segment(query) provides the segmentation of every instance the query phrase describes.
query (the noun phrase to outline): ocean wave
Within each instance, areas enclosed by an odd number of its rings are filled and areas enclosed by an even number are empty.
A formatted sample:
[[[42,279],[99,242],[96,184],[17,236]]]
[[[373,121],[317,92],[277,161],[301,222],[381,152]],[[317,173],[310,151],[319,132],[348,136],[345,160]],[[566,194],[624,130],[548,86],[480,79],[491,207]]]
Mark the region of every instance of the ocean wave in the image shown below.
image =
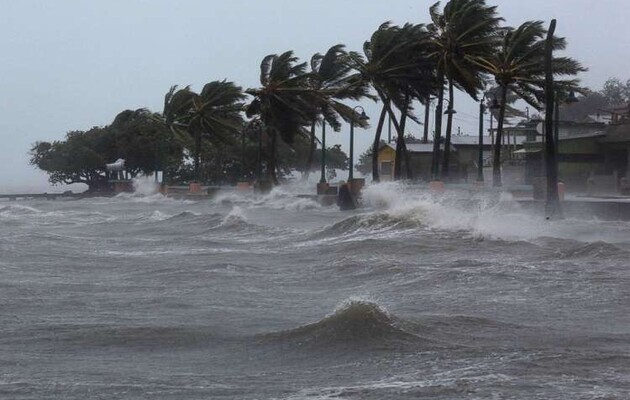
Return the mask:
[[[332,349],[338,346],[364,346],[370,343],[379,346],[429,343],[427,339],[422,338],[401,328],[396,318],[392,316],[382,307],[375,303],[364,300],[349,300],[336,309],[334,313],[315,323],[307,325],[291,330],[264,335],[263,340],[268,341],[294,344],[304,348],[321,348]]]
[[[512,241],[533,240],[544,237],[575,240],[585,242],[627,243],[630,230],[630,223],[617,221],[609,222],[571,218],[555,221],[545,220],[542,213],[538,214],[524,209],[509,193],[494,191],[459,190],[435,195],[418,186],[390,182],[367,186],[363,194],[363,204],[374,213],[386,213],[395,218],[417,221],[421,225],[433,230],[451,232],[464,232],[475,238]],[[599,229],[592,229],[595,223]]]
[[[396,231],[402,232],[409,229],[416,229],[422,226],[419,218],[406,218],[389,214],[384,212],[376,212],[348,217],[334,224],[313,233],[308,239],[335,238],[341,236],[346,236],[352,234],[373,234],[377,232]]]
[[[295,211],[315,210],[322,209],[321,203],[309,197],[300,197],[301,194],[312,192],[312,188],[309,190],[300,191],[290,185],[288,186],[280,186],[273,188],[271,192],[263,195],[246,192],[241,193],[233,191],[218,194],[212,201],[216,206],[238,206],[250,209],[255,209],[266,208],[278,210]]]
[[[611,243],[599,241],[588,243],[579,243],[566,249],[558,250],[559,255],[563,258],[588,258],[604,256],[609,257],[623,255],[628,255],[627,251]]]
[[[19,204],[13,204],[1,207],[0,208],[0,216],[10,217],[17,216],[34,215],[40,214],[44,211],[37,209],[37,208]]]
[[[28,332],[29,336],[52,336],[56,343],[63,343],[74,346],[97,347],[136,347],[161,349],[165,348],[206,346],[218,340],[229,340],[209,327],[198,326],[190,327],[156,326],[128,326],[106,325],[60,325],[58,326],[47,326],[45,330]]]
[[[11,205],[0,208],[0,218],[17,223],[33,224],[42,226],[51,225],[85,225],[111,221],[114,217],[100,212],[94,211],[61,210],[47,211],[31,206],[16,204]]]

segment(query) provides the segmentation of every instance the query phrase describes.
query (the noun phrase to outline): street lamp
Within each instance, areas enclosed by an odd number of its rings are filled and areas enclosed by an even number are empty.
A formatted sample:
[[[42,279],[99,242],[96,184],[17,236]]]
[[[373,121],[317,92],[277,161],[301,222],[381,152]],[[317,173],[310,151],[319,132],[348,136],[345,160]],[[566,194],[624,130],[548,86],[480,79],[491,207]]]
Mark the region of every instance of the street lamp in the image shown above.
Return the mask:
[[[324,118],[322,121],[322,137],[321,141],[322,145],[321,158],[321,171],[320,184],[322,184],[326,183],[325,169],[326,167],[326,121]]]
[[[484,121],[485,106],[484,102],[488,99],[488,95],[489,94],[485,93],[480,101],[479,122],[479,128],[478,151],[478,173],[477,182],[484,182],[483,169],[483,139]],[[495,96],[493,94],[493,100],[489,108],[491,110],[495,110],[501,108]],[[491,115],[491,123],[492,121],[492,113]]]
[[[351,182],[353,179],[353,167],[354,145],[354,124],[355,120],[354,115],[356,114],[356,110],[360,109],[361,113],[358,118],[358,121],[366,121],[370,118],[366,114],[364,108],[360,105],[353,108],[353,114],[352,118],[350,122],[350,137],[349,160],[349,173],[348,182]],[[377,151],[377,149],[373,149],[373,151]]]
[[[256,181],[259,186],[262,178],[262,141],[263,127],[262,120],[259,120],[257,132],[257,152],[256,175]]]
[[[453,109],[449,102],[449,104],[447,110],[444,111],[444,115],[452,115],[457,113],[457,111]]]

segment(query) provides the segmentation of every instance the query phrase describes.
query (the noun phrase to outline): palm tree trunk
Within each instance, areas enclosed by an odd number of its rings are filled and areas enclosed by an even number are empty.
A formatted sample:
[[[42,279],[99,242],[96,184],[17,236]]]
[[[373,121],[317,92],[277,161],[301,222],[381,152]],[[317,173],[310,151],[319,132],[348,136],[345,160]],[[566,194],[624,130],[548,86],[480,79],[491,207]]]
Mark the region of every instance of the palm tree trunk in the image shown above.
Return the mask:
[[[403,137],[402,144],[403,148],[402,150],[405,158],[406,178],[410,180],[413,179],[413,173],[411,164],[410,159],[410,154],[406,146],[406,143]],[[402,128],[400,129],[404,131],[404,128],[400,127]]]
[[[559,219],[563,217],[559,199],[558,186],[558,167],[556,149],[558,148],[553,133],[553,114],[555,102],[555,94],[553,74],[553,37],[556,25],[556,20],[552,19],[547,35],[545,47],[545,91],[546,99],[545,104],[546,108],[545,125],[545,135],[546,137],[545,154],[547,185],[546,208],[546,217],[552,219]]]
[[[439,172],[440,158],[440,149],[441,131],[442,121],[443,105],[444,87],[441,83],[438,93],[435,115],[435,130],[432,163],[432,170],[431,172],[433,180],[439,180],[440,176]],[[443,83],[444,81],[444,73],[441,67],[438,70],[438,82]]]
[[[443,172],[442,174],[445,179],[449,179],[450,155],[450,150],[452,130],[453,110],[454,92],[453,83],[451,78],[448,79],[449,89],[449,106],[448,108],[449,112],[447,118],[447,124],[445,136],[444,154],[443,163]]]
[[[277,167],[277,162],[276,158],[277,150],[277,133],[275,130],[271,130],[270,145],[268,165],[267,171],[269,178],[274,186],[279,184],[276,171]]]
[[[404,154],[405,162],[405,170],[407,179],[413,179],[412,167],[410,160],[410,155],[406,145],[406,141],[404,135],[400,141],[402,146],[402,153]],[[407,117],[408,108],[405,113],[401,117],[400,129],[404,134],[405,130]],[[406,104],[410,105],[410,97],[408,94],[406,97]]]
[[[404,131],[406,124],[407,117],[410,98],[408,92],[405,96],[405,105],[402,111],[401,109],[400,125],[400,129],[398,132],[397,139],[396,152],[394,174],[394,179],[397,180],[401,178],[403,155],[405,153],[405,163],[408,164],[408,159],[406,150],[406,146],[404,136]]]
[[[425,101],[425,109],[424,124],[423,139],[423,143],[427,143],[428,141],[429,126],[430,110],[430,96],[427,96],[426,100]]]
[[[304,178],[308,179],[311,171],[315,152],[316,148],[316,137],[315,133],[316,125],[316,120],[313,120],[311,125],[310,138],[310,144],[308,157],[305,169]]]
[[[195,136],[194,153],[194,177],[198,182],[200,179],[200,165],[201,143],[201,133],[197,132]]]
[[[382,131],[387,111],[385,106],[383,106],[379,119],[376,131],[372,148],[372,168],[373,182],[380,182],[380,177],[378,161],[378,154],[380,143]]]
[[[398,137],[402,137],[402,131],[395,114],[394,113],[392,109],[391,104],[388,98],[381,93],[383,92],[378,91],[379,95],[384,102],[384,105],[397,133]],[[403,151],[406,153],[406,146],[404,143],[404,136],[402,142],[403,147]]]
[[[493,187],[502,187],[501,164],[501,153],[502,141],[503,127],[505,116],[506,107],[507,87],[506,85],[501,85],[501,100],[497,128],[497,132],[495,140],[494,156],[493,163]]]
[[[271,169],[270,167],[271,173],[272,181],[274,185],[278,185],[279,181],[277,175],[277,167],[278,169],[277,162],[277,133],[273,133],[275,134],[272,137],[272,164]]]

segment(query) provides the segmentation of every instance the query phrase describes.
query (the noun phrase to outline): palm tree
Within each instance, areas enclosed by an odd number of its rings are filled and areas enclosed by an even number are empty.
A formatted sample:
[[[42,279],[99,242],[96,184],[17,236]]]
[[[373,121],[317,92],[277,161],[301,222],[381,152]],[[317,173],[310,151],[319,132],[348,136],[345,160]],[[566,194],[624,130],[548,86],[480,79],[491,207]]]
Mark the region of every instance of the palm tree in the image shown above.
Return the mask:
[[[501,88],[500,95],[497,134],[495,140],[493,167],[493,186],[502,186],[501,171],[501,145],[504,121],[506,116],[507,95],[510,91],[538,110],[542,110],[541,101],[536,97],[536,93],[543,89],[545,84],[545,71],[544,66],[546,30],[542,21],[527,21],[517,28],[505,28],[500,31],[500,46],[490,55],[477,57],[473,60],[477,65],[493,76],[497,85]],[[576,76],[579,72],[587,70],[578,62],[567,57],[553,57],[552,62],[554,76],[565,77]],[[553,37],[553,50],[562,50],[566,48],[566,39]],[[557,87],[572,87],[577,85],[577,81],[573,79],[555,81]]]
[[[397,133],[397,149],[395,175],[400,177],[400,165],[403,153],[406,157],[407,176],[411,178],[411,170],[404,140],[404,118],[409,117],[417,121],[412,113],[411,102],[415,99],[425,99],[434,91],[433,64],[429,57],[430,52],[428,33],[423,25],[406,24],[402,27],[392,26],[389,22],[381,25],[363,45],[363,55],[356,52],[350,52],[347,59],[350,67],[357,71],[349,78],[356,83],[369,83],[375,91],[383,106],[373,144],[373,181],[379,181],[378,162],[378,151],[385,114],[389,115]],[[401,120],[396,117],[392,105],[401,111]]]
[[[502,98],[502,89],[497,86],[491,86],[485,90],[484,95],[485,101],[486,99],[485,109],[489,110],[491,118],[498,120],[499,114],[498,99]],[[520,99],[516,94],[509,90],[506,97],[504,124],[506,122],[511,123],[513,119],[524,118],[528,115],[523,111],[516,108],[512,105]],[[507,142],[510,142],[509,136]]]
[[[254,97],[246,111],[248,117],[259,116],[265,128],[265,132],[269,140],[268,165],[267,171],[273,184],[278,184],[276,155],[278,138],[291,145],[296,135],[304,134],[305,127],[311,125],[313,119],[318,113],[318,102],[309,86],[311,77],[306,71],[306,63],[298,63],[298,58],[294,56],[292,50],[279,55],[274,54],[266,56],[261,63],[260,88],[247,89],[246,92]]]
[[[241,87],[236,86],[233,82],[224,80],[208,82],[203,88],[200,94],[192,96],[192,106],[188,123],[188,130],[194,137],[194,173],[198,178],[202,145],[202,140],[206,139],[216,147],[220,147],[225,144],[232,144],[241,131],[244,125],[243,112],[244,106],[242,102],[245,98]]]
[[[347,54],[342,43],[331,47],[324,55],[317,53],[310,59],[311,70],[308,82],[310,89],[314,92],[311,97],[318,100],[317,109],[318,113],[312,118],[310,136],[310,146],[306,169],[306,177],[311,169],[316,146],[315,129],[318,119],[323,118],[322,123],[327,123],[332,126],[335,131],[339,131],[341,127],[340,118],[347,122],[353,120],[355,124],[363,128],[368,126],[367,122],[359,118],[352,109],[340,101],[349,99],[357,101],[364,97],[370,97],[368,85],[354,82],[349,80],[351,69],[345,61]]]
[[[455,88],[463,90],[476,100],[479,93],[484,88],[484,78],[480,67],[472,62],[473,58],[486,55],[492,52],[496,43],[496,32],[502,19],[498,17],[495,6],[487,6],[484,0],[450,0],[445,6],[442,13],[438,10],[440,3],[436,3],[429,9],[432,22],[428,27],[435,49],[434,57],[437,64],[437,77],[440,87],[436,112],[436,136],[434,146],[433,176],[438,179],[439,163],[439,146],[441,138],[441,131],[445,80],[448,88],[449,102],[447,113],[447,124],[445,136],[443,168],[443,177],[449,177],[450,149],[454,103],[454,92]]]
[[[202,145],[202,141],[206,139],[215,145],[231,143],[232,139],[240,130],[244,123],[242,114],[244,95],[241,88],[230,82],[224,80],[207,83],[203,88],[200,94],[195,93],[188,87],[178,90],[176,86],[172,87],[166,95],[163,115],[164,121],[178,137],[192,147],[195,179],[199,179]]]

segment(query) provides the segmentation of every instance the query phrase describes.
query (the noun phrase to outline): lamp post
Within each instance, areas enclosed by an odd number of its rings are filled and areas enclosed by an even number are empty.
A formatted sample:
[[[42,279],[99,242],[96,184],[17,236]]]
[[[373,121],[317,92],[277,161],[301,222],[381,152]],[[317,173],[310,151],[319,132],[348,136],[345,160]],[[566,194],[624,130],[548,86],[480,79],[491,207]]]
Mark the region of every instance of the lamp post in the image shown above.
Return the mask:
[[[480,102],[479,119],[479,128],[478,151],[478,169],[477,182],[484,182],[483,167],[483,127],[484,123],[483,122],[485,110],[484,102],[485,98],[485,94]]]
[[[158,138],[155,142],[154,166],[154,182],[157,186],[158,180],[159,160],[159,144],[160,142]]]
[[[446,111],[444,111],[444,115],[447,115],[447,126],[446,130],[447,134],[445,137],[442,175],[445,180],[449,180],[450,170],[450,153],[452,130],[452,123],[453,115],[457,113],[454,109],[450,101],[446,100],[448,104]]]
[[[245,168],[245,132],[246,128],[243,128],[241,134],[241,179],[245,180],[246,171]]]
[[[485,107],[484,103],[487,99],[487,94],[484,95],[480,102],[479,121],[479,128],[478,151],[478,173],[477,182],[484,182],[483,167],[483,141],[484,119]],[[489,106],[490,110],[495,110],[500,108],[497,99],[493,95],[493,101],[490,107]],[[492,113],[490,113],[491,123],[492,124]],[[492,125],[490,129],[492,130]]]
[[[321,144],[322,142],[321,163],[321,173],[320,182],[321,184],[326,183],[325,171],[326,161],[326,123],[325,118],[322,122],[322,137]]]
[[[354,124],[355,120],[354,115],[353,116],[350,123],[350,136],[349,159],[349,174],[348,181],[352,183],[353,177],[353,167],[354,145]],[[355,110],[360,109],[361,113],[358,118],[359,121],[366,121],[369,119],[365,112],[364,108],[360,105],[353,108],[353,114],[357,114]]]
[[[257,146],[257,157],[256,176],[256,180],[258,184],[260,184],[262,173],[262,133],[263,129],[262,122],[261,120],[258,125]]]

